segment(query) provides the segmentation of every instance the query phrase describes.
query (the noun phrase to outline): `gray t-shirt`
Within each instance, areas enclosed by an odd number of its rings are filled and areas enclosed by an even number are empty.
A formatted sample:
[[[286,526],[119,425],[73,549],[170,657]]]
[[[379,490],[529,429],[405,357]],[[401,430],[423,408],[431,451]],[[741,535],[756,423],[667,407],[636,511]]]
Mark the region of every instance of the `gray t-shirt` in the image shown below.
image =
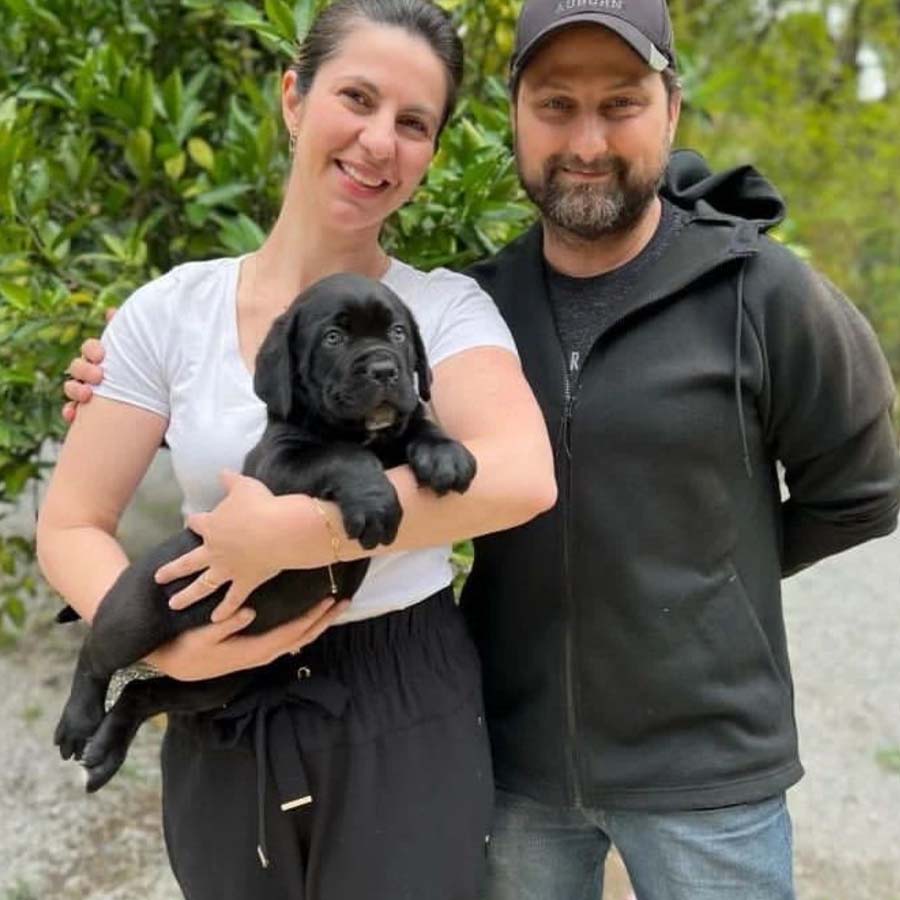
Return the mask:
[[[167,419],[166,437],[178,483],[184,497],[183,514],[210,510],[225,493],[218,477],[223,467],[240,471],[246,454],[260,438],[266,423],[266,408],[253,390],[252,377],[240,354],[236,310],[237,291],[241,258],[225,258],[182,265],[137,290],[123,305],[104,331],[104,382],[94,390],[97,395],[143,408]],[[394,259],[382,280],[400,296],[416,318],[432,368],[452,355],[475,347],[497,346],[515,353],[515,344],[495,305],[471,278],[441,268],[425,273]],[[381,554],[373,559],[362,586],[340,622],[364,618],[412,605],[450,583],[449,545],[407,552]]]
[[[548,289],[557,329],[570,375],[577,374],[592,346],[616,317],[617,310],[622,307],[639,274],[660,259],[672,240],[688,219],[688,215],[663,198],[660,222],[652,238],[637,256],[617,269],[596,276],[581,278],[568,276],[558,272],[545,262]]]

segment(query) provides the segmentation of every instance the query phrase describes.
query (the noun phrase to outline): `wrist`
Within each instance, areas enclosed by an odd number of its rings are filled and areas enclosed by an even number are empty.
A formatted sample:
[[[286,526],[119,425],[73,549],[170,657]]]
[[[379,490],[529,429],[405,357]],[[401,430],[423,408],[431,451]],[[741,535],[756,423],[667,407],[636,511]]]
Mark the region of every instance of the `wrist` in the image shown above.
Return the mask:
[[[354,557],[350,550],[349,540],[345,535],[339,510],[335,504],[305,495],[283,495],[276,498],[276,524],[273,552],[281,568],[319,568],[336,562],[335,542],[338,548],[338,558],[343,561]]]

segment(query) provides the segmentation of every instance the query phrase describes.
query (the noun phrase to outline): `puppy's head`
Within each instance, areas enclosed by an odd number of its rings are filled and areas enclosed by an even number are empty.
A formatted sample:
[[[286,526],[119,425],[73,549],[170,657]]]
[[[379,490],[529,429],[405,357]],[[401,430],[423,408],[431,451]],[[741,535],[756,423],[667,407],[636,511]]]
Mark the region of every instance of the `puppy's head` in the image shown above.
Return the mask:
[[[394,292],[378,281],[341,272],[321,280],[299,295],[284,314],[276,319],[257,356],[254,388],[273,416],[282,420],[317,419],[334,428],[372,433],[386,429],[400,431],[420,400],[430,399],[430,373],[421,336],[410,312]]]

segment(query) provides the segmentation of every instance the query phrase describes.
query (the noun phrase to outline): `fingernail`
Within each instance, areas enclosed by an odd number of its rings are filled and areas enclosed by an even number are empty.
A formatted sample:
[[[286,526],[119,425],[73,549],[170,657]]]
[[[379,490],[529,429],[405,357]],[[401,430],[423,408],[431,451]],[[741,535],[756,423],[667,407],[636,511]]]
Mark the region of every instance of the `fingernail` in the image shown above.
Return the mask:
[[[249,608],[245,608],[247,609],[242,609],[240,613],[242,621],[249,623],[255,618],[256,614],[255,610]]]
[[[181,608],[181,604],[173,598],[169,600],[169,607],[174,610],[177,610]]]

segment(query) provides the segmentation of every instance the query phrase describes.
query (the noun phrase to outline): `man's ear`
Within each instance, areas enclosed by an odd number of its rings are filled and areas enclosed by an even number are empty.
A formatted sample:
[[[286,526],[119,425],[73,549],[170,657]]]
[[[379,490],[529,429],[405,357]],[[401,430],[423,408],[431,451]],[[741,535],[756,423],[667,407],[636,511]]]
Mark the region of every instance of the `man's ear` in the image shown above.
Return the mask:
[[[294,411],[298,378],[298,354],[301,349],[297,346],[301,332],[299,323],[302,313],[300,304],[295,302],[287,311],[275,320],[257,354],[254,377],[254,391],[266,405],[271,415],[282,420],[288,420]]]
[[[681,111],[683,94],[680,88],[674,89],[669,101],[669,131],[668,135],[670,148],[673,145]]]

